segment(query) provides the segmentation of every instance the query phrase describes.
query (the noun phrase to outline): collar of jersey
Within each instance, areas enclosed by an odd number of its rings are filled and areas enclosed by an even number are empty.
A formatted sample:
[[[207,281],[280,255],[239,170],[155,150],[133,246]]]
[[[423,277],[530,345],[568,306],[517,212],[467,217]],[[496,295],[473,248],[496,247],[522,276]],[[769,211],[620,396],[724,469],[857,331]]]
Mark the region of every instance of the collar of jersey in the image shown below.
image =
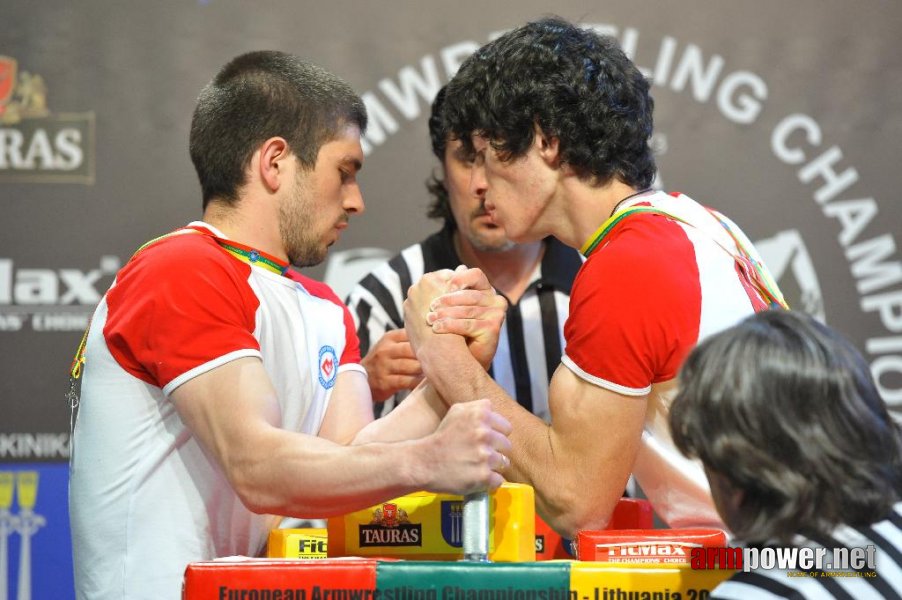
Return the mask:
[[[241,243],[222,237],[221,233],[205,223],[196,222],[188,225],[185,229],[198,232],[210,236],[227,252],[239,260],[253,266],[257,266],[276,274],[284,276],[290,264],[264,252]]]
[[[645,206],[633,206],[625,208],[615,213],[604,222],[580,248],[580,253],[588,258],[617,224],[625,218],[636,213],[644,213],[667,214],[671,216],[660,209],[647,205]]]

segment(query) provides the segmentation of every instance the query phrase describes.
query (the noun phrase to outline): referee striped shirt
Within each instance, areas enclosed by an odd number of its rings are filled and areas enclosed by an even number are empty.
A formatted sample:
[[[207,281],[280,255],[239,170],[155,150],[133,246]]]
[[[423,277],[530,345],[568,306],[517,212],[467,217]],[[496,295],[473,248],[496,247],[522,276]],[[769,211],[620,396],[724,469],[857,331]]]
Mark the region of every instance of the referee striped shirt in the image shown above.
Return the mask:
[[[582,263],[579,253],[553,238],[547,238],[543,258],[533,274],[526,290],[517,304],[509,304],[490,373],[496,382],[520,404],[547,422],[550,418],[548,403],[548,383],[560,361],[564,344],[563,327],[569,313],[569,296],[573,280]],[[442,269],[453,269],[462,263],[454,248],[452,240],[453,230],[446,227],[421,242],[405,249],[361,280],[351,292],[347,301],[355,322],[363,356],[389,330],[403,327],[403,305],[408,289],[426,273]],[[388,412],[402,398],[400,393],[385,402],[384,407],[376,406],[377,417]]]
[[[840,526],[829,537],[812,540],[801,538],[798,546],[820,547],[829,548],[825,559],[830,560],[832,547],[865,548],[872,545],[876,550],[875,571],[853,571],[841,574],[836,570],[803,572],[774,569],[770,570],[758,569],[747,573],[739,572],[712,590],[711,598],[720,599],[753,600],[783,598],[811,599],[838,598],[853,600],[878,599],[902,599],[902,503],[896,503],[887,518],[864,527]]]

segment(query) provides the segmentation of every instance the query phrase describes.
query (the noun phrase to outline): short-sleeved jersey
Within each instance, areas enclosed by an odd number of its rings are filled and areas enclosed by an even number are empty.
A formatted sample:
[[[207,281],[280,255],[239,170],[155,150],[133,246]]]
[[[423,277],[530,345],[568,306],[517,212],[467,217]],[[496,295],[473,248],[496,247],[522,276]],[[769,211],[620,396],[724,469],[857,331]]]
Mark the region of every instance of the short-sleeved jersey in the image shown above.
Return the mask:
[[[571,296],[571,313],[565,328],[566,353],[562,362],[581,378],[621,394],[642,396],[650,392],[652,384],[673,380],[685,358],[698,342],[764,307],[750,291],[738,273],[735,258],[724,248],[736,247],[732,237],[708,210],[684,195],[672,195],[659,192],[638,197],[625,206],[654,206],[681,217],[685,223],[658,214],[640,213],[625,218],[608,233],[603,244],[590,254],[576,278]]]
[[[199,221],[142,249],[125,265],[95,311],[87,338],[85,367],[71,462],[70,501],[77,595],[81,598],[149,598],[178,597],[186,563],[225,555],[258,555],[278,517],[253,514],[243,505],[216,464],[206,456],[169,401],[170,394],[184,382],[241,357],[259,357],[279,397],[282,428],[315,435],[320,428],[338,372],[361,369],[359,347],[350,314],[329,287],[286,269],[284,275],[236,258],[221,246],[222,233]]]
[[[720,525],[700,463],[686,460],[673,445],[666,422],[675,379],[686,356],[699,341],[766,307],[737,269],[735,234],[755,260],[761,260],[746,237],[730,222],[683,195],[649,191],[626,202],[623,206],[652,206],[678,218],[651,213],[635,213],[616,223],[590,255],[575,279],[571,295],[570,316],[565,327],[566,348],[562,363],[583,380],[626,396],[649,396],[646,425],[633,473],[658,514],[673,527]],[[732,236],[720,221],[729,222]]]

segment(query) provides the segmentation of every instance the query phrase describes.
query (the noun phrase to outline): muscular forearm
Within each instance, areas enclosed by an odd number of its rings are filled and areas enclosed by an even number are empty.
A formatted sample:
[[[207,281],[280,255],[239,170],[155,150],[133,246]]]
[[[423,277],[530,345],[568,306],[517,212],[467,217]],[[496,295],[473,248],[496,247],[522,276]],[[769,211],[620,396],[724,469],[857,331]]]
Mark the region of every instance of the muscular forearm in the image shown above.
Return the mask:
[[[488,374],[467,349],[465,341],[460,336],[443,336],[433,345],[422,349],[418,356],[426,376],[433,388],[448,405],[483,398],[489,399],[494,409],[510,421],[513,428],[510,438],[513,445],[511,464],[502,474],[510,481],[529,484],[541,492],[546,488],[553,489],[556,484],[552,481],[544,483],[556,473],[553,467],[554,456],[549,438],[550,428],[543,421],[526,410],[508,395]]]
[[[490,398],[494,409],[511,421],[513,429],[510,439],[513,445],[510,467],[503,472],[507,480],[529,484],[535,488],[537,512],[559,533],[572,537],[578,530],[603,528],[623,490],[637,450],[644,413],[644,400],[633,398],[598,398],[604,391],[577,378],[565,367],[555,377],[548,395],[552,411],[552,425],[548,425],[522,407],[502,390],[469,353],[463,340],[455,336],[442,336],[419,354],[427,378],[449,404],[480,398]]]
[[[504,463],[501,452],[510,449],[506,436],[511,426],[484,401],[451,408],[435,432],[419,439],[388,444],[376,443],[345,445],[371,417],[369,393],[365,391],[366,379],[359,373],[341,373],[319,433],[328,432],[329,439],[282,429],[282,407],[259,359],[249,357],[231,361],[181,384],[171,396],[180,418],[209,458],[216,463],[250,511],[306,517],[317,517],[340,514],[421,489],[459,494],[497,487],[502,480],[497,471]],[[349,436],[341,424],[343,415],[351,423]]]
[[[359,432],[352,443],[357,444],[376,442],[387,442],[415,439],[425,436],[434,431],[447,411],[447,407],[435,391],[424,381],[387,415],[370,423]]]
[[[241,500],[254,512],[313,518],[342,514],[374,504],[389,498],[432,487],[427,460],[435,451],[427,441],[419,440],[397,444],[369,444],[357,446],[341,446],[320,438],[273,429],[260,437],[257,452],[247,453],[225,467]]]

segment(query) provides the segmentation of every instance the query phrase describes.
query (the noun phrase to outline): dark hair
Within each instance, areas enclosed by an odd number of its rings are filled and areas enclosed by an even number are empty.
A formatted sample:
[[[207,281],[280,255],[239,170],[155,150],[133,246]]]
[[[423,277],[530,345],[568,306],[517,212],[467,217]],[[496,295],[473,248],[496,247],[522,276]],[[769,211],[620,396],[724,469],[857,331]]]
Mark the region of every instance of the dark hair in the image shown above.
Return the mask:
[[[447,129],[471,150],[470,135],[476,133],[487,137],[504,161],[523,156],[533,141],[536,124],[546,136],[559,139],[561,159],[570,165],[579,177],[602,185],[616,177],[634,188],[648,188],[657,170],[649,141],[653,128],[653,100],[649,94],[649,82],[626,56],[614,39],[580,28],[559,18],[546,18],[513,30],[484,46],[466,60],[448,86],[445,119]]]
[[[902,431],[890,416],[863,357],[849,342],[830,328],[799,312],[773,310],[761,312],[703,342],[690,354],[680,373],[680,389],[669,413],[674,444],[687,455],[696,457],[743,495],[728,525],[738,537],[754,543],[775,539],[788,543],[796,532],[811,536],[825,535],[841,523],[859,527],[883,519],[902,494]]]
[[[355,123],[363,134],[367,121],[366,110],[361,100],[346,82],[325,70],[286,53],[271,51],[257,51],[236,57],[222,68],[216,76],[200,93],[191,123],[189,150],[202,187],[204,208],[214,197],[231,203],[237,200],[238,188],[245,183],[245,171],[256,147],[271,136],[283,136],[302,165],[308,169],[314,167],[320,147],[335,137],[344,126]]]
[[[442,114],[445,101],[447,86],[443,86],[436,95],[432,103],[428,124],[433,154],[437,157],[441,164],[444,165],[446,149],[449,135],[444,123]],[[443,219],[446,227],[456,227],[451,208],[447,189],[444,179],[438,177],[434,172],[426,182],[427,189],[432,197],[427,213],[428,217],[434,219]]]

